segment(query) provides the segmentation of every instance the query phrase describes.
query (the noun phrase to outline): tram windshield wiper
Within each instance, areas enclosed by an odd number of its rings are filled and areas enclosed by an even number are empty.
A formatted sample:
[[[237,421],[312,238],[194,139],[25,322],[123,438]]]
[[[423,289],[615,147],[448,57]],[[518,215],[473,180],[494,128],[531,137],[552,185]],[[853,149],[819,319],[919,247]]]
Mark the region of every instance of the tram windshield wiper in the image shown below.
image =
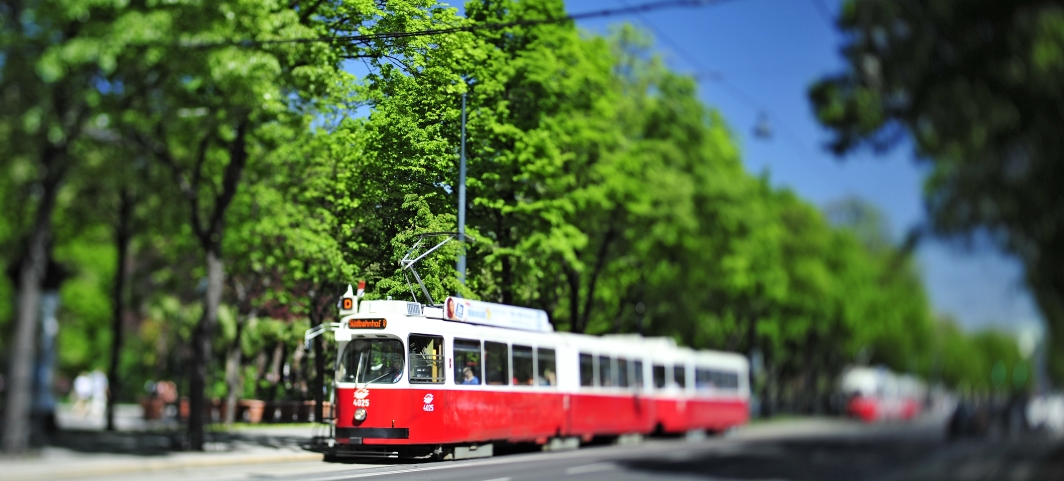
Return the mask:
[[[370,381],[367,382],[367,384],[371,383],[375,383],[377,381],[385,378],[398,372],[402,369],[400,366],[399,368],[395,368]]]
[[[356,381],[356,387],[361,371],[366,352],[364,351],[360,351],[359,356],[359,360],[357,366],[354,380]]]

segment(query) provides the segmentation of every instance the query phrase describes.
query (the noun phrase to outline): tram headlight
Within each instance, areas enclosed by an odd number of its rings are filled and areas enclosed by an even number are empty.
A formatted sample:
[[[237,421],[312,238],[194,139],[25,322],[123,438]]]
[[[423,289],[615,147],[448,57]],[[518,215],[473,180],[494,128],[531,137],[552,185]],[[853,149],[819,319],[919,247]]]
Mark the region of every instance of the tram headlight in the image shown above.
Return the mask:
[[[354,415],[354,420],[358,422],[364,421],[366,419],[367,413],[366,409],[363,408],[359,408],[355,410]]]

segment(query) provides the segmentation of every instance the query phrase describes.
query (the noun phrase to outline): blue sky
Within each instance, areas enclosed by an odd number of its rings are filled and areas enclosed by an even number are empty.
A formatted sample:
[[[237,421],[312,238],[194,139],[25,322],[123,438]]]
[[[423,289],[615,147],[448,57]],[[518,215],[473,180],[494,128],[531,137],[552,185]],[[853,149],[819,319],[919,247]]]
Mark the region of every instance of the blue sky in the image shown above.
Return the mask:
[[[681,8],[583,21],[578,24],[588,32],[601,33],[621,21],[640,25],[658,38],[657,48],[675,71],[695,74],[711,72],[724,78],[724,83],[714,80],[712,75],[699,75],[702,101],[722,112],[741,144],[745,164],[752,173],[768,172],[775,185],[792,189],[818,207],[852,194],[872,202],[888,216],[894,237],[901,239],[909,229],[927,219],[921,198],[923,168],[913,160],[911,147],[903,145],[882,156],[863,150],[840,161],[821,147],[829,136],[816,122],[805,94],[808,86],[818,78],[841,70],[843,63],[838,51],[842,37],[832,25],[841,0],[732,0],[721,4],[694,8]],[[1023,283],[1020,264],[988,247],[966,248],[944,241],[925,241],[916,253],[935,312],[952,314],[968,330],[993,327],[1011,330],[1021,326],[1043,321]],[[651,0],[565,0],[569,13],[618,8]],[[752,131],[762,113],[767,115],[774,135],[768,141],[755,138]],[[461,8],[461,1],[446,2]]]

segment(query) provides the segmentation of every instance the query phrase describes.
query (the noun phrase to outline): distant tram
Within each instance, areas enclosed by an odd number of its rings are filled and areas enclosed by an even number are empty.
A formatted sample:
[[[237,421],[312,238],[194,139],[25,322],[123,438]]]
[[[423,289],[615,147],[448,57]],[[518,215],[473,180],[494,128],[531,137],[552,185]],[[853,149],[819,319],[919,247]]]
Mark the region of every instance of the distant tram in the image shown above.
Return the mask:
[[[731,353],[699,351],[677,346],[671,339],[622,335],[598,337],[554,331],[544,311],[449,297],[439,306],[395,300],[361,300],[364,284],[360,284],[357,296],[350,287],[340,300],[340,321],[307,332],[306,340],[332,329],[339,349],[334,382],[335,409],[331,453],[337,456],[391,456],[454,459],[491,456],[494,442],[531,442],[555,448],[572,447],[599,437],[705,430],[719,432],[747,423],[749,410],[748,363],[744,357]]]
[[[898,375],[884,368],[850,367],[843,371],[839,379],[840,390],[846,400],[845,410],[848,415],[867,422],[910,420],[921,414],[927,394],[927,385],[912,375]]]

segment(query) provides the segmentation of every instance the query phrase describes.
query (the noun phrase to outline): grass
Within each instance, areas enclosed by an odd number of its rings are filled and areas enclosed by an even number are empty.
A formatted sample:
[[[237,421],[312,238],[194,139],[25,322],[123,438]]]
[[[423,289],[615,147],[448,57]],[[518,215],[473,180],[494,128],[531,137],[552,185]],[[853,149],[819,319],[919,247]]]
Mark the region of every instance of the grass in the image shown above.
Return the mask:
[[[751,419],[748,424],[752,426],[786,422],[810,418],[810,416],[806,416],[783,414],[785,415],[776,415],[768,418],[762,417]]]
[[[223,423],[216,423],[210,424],[208,429],[212,431],[225,431],[232,429],[254,429],[277,428],[305,428],[309,429],[318,426],[325,427],[329,425],[325,424],[315,423],[310,422],[296,423],[257,423],[233,422],[231,428],[227,429]]]

